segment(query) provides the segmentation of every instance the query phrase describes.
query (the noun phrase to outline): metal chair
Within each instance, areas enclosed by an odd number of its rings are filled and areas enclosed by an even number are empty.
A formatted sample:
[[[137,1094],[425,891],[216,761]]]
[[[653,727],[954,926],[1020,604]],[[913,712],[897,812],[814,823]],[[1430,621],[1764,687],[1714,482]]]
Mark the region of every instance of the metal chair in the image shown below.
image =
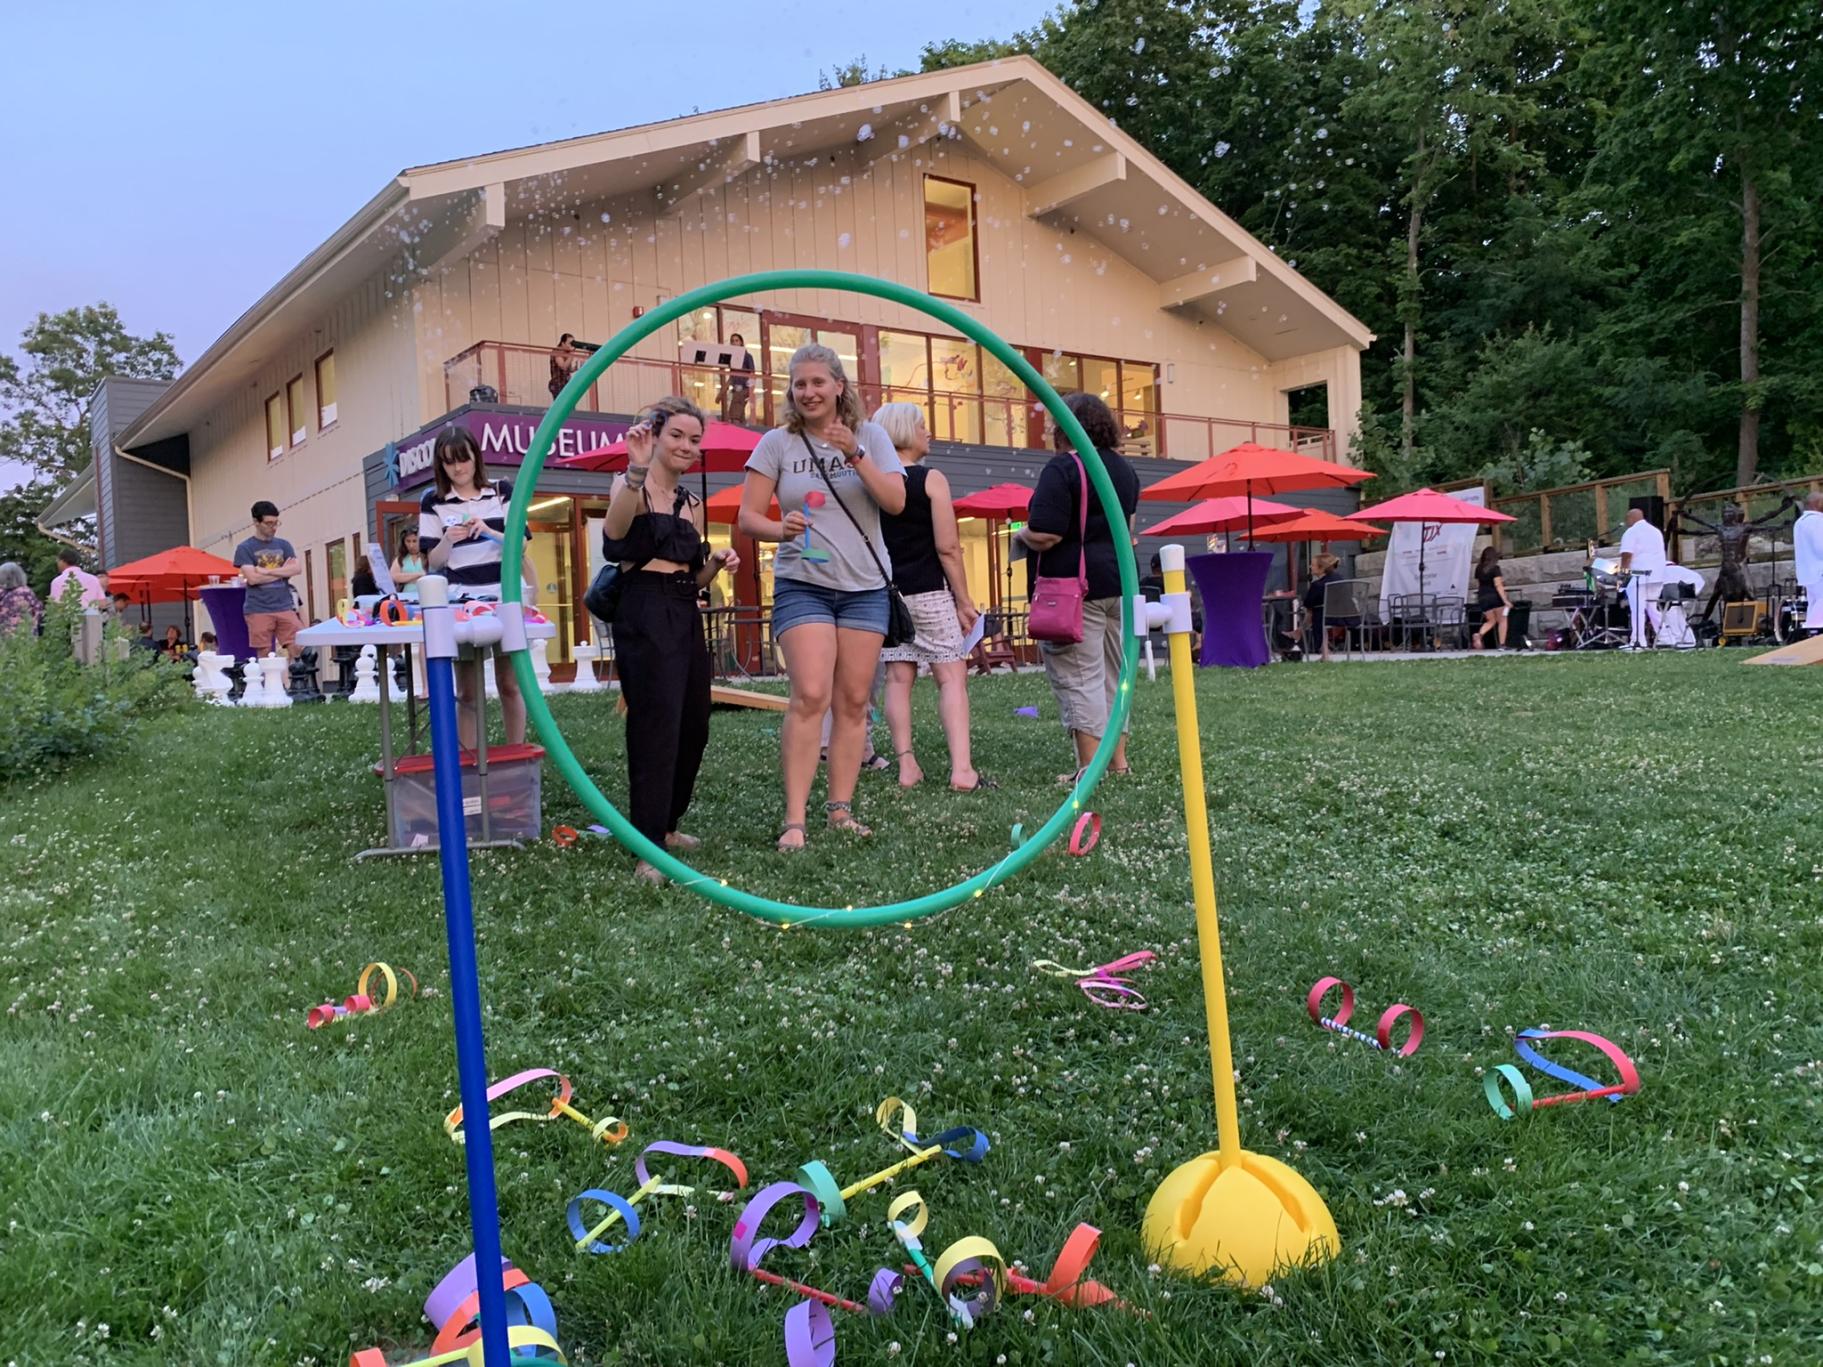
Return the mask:
[[[1361,579],[1335,581],[1325,586],[1323,605],[1323,635],[1332,630],[1342,630],[1345,657],[1351,658],[1355,640],[1361,639],[1364,651],[1367,632],[1379,626],[1368,607],[1368,581]],[[1317,644],[1319,653],[1325,644],[1320,638]]]

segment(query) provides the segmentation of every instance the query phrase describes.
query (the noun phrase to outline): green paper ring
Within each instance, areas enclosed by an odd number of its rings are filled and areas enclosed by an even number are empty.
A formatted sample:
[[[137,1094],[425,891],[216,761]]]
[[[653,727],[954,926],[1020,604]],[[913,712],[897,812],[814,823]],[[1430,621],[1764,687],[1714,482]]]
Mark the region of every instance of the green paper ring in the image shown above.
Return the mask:
[[[590,386],[613,364],[642,340],[698,308],[765,291],[808,289],[847,291],[887,300],[933,317],[985,348],[1035,393],[1082,458],[1090,480],[1112,524],[1125,524],[1118,496],[1097,451],[1053,387],[1014,349],[965,311],[903,285],[858,274],[798,268],[740,276],[682,294],[633,321],[594,353],[573,375],[539,425],[525,457],[507,518],[501,568],[503,601],[520,601],[524,533],[534,487],[562,426]],[[815,924],[852,929],[914,919],[955,907],[1024,869],[1061,835],[1100,780],[1123,733],[1139,659],[1139,639],[1128,630],[1113,711],[1100,744],[1071,793],[1041,829],[996,864],[944,890],[901,902],[868,907],[819,908],[797,906],[738,889],[696,870],[638,832],[589,777],[562,736],[537,685],[530,654],[522,649],[509,654],[530,719],[550,758],[587,809],[626,847],[676,882],[721,905],[784,926]],[[1126,538],[1115,538],[1123,599],[1129,603],[1139,592],[1135,559]]]
[[[838,1184],[825,1164],[819,1160],[812,1160],[801,1167],[794,1180],[817,1199],[820,1211],[821,1228],[829,1228],[843,1220],[846,1213],[845,1203]]]
[[[1528,1114],[1533,1110],[1534,1096],[1525,1078],[1518,1069],[1511,1065],[1502,1063],[1496,1065],[1483,1075],[1484,1095],[1495,1112],[1502,1120],[1512,1120],[1523,1114]],[[1513,1091],[1515,1104],[1510,1107],[1505,1100],[1500,1085],[1503,1078]]]

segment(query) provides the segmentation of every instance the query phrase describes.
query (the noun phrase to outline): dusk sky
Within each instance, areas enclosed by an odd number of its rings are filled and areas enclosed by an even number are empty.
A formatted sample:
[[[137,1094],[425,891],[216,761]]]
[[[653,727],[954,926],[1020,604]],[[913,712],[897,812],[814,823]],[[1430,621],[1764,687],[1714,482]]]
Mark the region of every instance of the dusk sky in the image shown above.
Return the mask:
[[[14,208],[0,220],[0,345],[11,352],[34,315],[106,299],[134,333],[172,332],[181,358],[190,363],[244,310],[405,167],[816,90],[820,73],[865,55],[870,68],[915,68],[924,42],[1002,36],[1033,24],[1052,8],[1041,0],[931,0],[909,7],[821,3],[543,4],[321,0],[310,6],[48,2],[8,7],[8,76],[0,85],[0,126],[9,132],[0,159]],[[11,486],[22,472],[0,468],[0,487]]]

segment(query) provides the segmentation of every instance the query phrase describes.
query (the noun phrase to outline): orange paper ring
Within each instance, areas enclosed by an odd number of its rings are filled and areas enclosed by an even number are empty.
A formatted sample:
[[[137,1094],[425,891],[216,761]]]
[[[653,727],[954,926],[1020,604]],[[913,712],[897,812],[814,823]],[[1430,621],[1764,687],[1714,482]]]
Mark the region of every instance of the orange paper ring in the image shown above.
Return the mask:
[[[556,825],[552,831],[552,841],[561,848],[567,848],[579,842],[580,834],[575,828],[567,825]]]
[[[403,626],[409,624],[411,620],[408,607],[403,601],[395,598],[389,598],[378,604],[378,615],[380,623],[385,626]]]
[[[478,1288],[469,1293],[442,1327],[432,1345],[432,1352],[438,1354],[450,1352],[470,1345],[479,1338],[479,1329],[476,1323],[479,1316],[480,1292]],[[529,1276],[517,1267],[506,1269],[503,1278],[503,1291],[511,1291],[530,1282]]]
[[[1099,841],[1102,825],[1101,819],[1096,812],[1084,812],[1076,823],[1072,831],[1067,851],[1073,856],[1083,856],[1091,852]]]

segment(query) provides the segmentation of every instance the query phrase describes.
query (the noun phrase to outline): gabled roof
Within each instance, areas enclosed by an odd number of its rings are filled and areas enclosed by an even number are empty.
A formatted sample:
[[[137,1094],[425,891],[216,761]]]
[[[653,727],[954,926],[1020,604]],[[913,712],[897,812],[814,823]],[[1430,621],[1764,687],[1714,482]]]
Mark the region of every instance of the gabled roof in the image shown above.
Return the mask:
[[[276,347],[332,301],[391,260],[422,269],[461,255],[515,218],[546,212],[561,204],[640,193],[674,201],[753,171],[837,154],[860,164],[913,153],[936,139],[958,139],[1024,189],[1027,216],[1086,233],[1157,282],[1159,306],[1204,314],[1269,361],[1345,345],[1363,349],[1374,339],[1366,327],[1208,201],[1034,59],[1023,55],[406,169],[236,321],[122,437],[122,445],[139,445],[184,431],[196,412],[247,381]]]

